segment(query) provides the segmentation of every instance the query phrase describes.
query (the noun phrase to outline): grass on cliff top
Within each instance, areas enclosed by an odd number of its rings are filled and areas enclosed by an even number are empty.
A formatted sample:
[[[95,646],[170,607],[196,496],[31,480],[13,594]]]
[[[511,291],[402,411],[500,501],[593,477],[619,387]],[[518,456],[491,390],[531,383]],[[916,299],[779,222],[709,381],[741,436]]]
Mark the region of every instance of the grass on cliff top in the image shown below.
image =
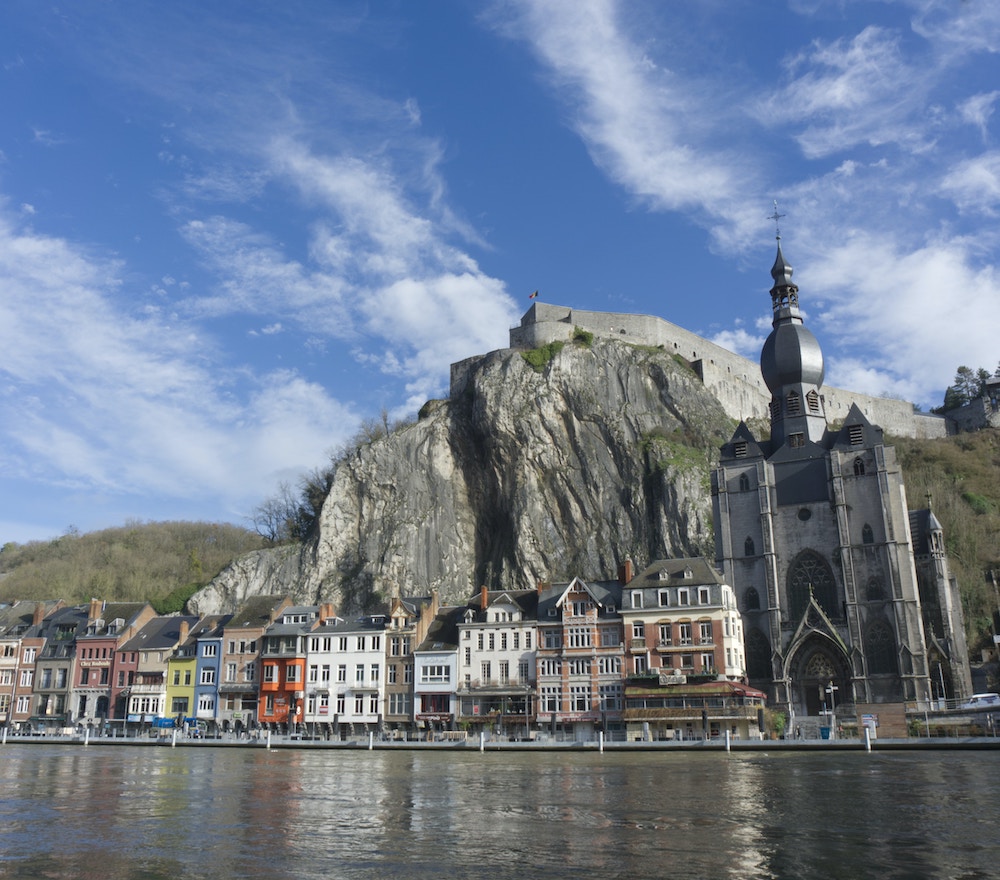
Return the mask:
[[[554,341],[547,344],[531,350],[521,352],[522,358],[537,372],[541,373],[551,361],[567,344],[563,341]],[[571,342],[583,348],[589,348],[593,345],[594,333],[575,326]]]

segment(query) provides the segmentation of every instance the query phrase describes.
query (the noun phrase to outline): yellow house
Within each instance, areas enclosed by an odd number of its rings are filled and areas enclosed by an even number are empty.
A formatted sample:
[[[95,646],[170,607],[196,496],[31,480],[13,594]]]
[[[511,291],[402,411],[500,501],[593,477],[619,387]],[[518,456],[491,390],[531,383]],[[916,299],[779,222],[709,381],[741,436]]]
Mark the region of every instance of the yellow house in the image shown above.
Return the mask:
[[[168,718],[172,717],[179,726],[183,726],[183,719],[194,717],[194,706],[197,638],[193,634],[189,635],[187,624],[182,624],[181,635],[177,648],[169,658],[167,664],[166,695],[164,715]]]

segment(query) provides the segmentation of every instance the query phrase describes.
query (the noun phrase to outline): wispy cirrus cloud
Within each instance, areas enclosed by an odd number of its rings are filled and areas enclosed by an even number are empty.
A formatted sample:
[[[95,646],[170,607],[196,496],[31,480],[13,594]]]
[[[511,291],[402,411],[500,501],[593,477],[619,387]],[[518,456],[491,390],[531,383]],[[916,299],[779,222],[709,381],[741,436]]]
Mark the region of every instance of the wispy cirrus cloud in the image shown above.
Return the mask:
[[[259,373],[248,380],[244,370],[216,352],[210,337],[193,325],[132,312],[120,298],[123,267],[62,239],[20,228],[5,208],[0,211],[0,283],[5,291],[0,343],[4,351],[0,408],[6,437],[0,471],[7,478],[35,477],[93,491],[123,494],[156,492],[175,497],[208,492],[236,511],[247,510],[268,490],[276,473],[299,472],[310,462],[320,460],[356,416],[319,386],[289,371]]]

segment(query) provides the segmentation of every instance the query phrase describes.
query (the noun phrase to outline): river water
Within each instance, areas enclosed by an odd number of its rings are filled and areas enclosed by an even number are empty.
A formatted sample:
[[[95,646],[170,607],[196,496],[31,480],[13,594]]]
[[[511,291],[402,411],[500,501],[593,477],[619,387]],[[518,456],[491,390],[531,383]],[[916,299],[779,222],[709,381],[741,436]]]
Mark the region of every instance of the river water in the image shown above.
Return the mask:
[[[93,880],[353,878],[630,878],[993,878],[1000,870],[1000,755],[985,752],[759,753],[307,751],[218,748],[14,745],[0,747],[0,877]]]

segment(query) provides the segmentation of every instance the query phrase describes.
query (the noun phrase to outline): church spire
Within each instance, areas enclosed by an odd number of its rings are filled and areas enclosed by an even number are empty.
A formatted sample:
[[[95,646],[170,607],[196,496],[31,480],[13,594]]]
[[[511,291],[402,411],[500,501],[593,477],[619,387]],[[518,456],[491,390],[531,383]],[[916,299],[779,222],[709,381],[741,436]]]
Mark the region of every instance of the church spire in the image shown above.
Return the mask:
[[[782,253],[780,230],[776,230],[777,252],[771,272],[773,284],[770,290],[773,316],[772,331],[763,345],[760,362],[763,377],[771,393],[771,440],[776,448],[788,443],[793,446],[804,446],[807,440],[814,443],[822,440],[827,428],[820,391],[825,372],[823,355],[817,340],[804,325],[799,306],[798,287],[792,280],[793,270]],[[772,218],[776,223],[780,216],[776,204]]]

